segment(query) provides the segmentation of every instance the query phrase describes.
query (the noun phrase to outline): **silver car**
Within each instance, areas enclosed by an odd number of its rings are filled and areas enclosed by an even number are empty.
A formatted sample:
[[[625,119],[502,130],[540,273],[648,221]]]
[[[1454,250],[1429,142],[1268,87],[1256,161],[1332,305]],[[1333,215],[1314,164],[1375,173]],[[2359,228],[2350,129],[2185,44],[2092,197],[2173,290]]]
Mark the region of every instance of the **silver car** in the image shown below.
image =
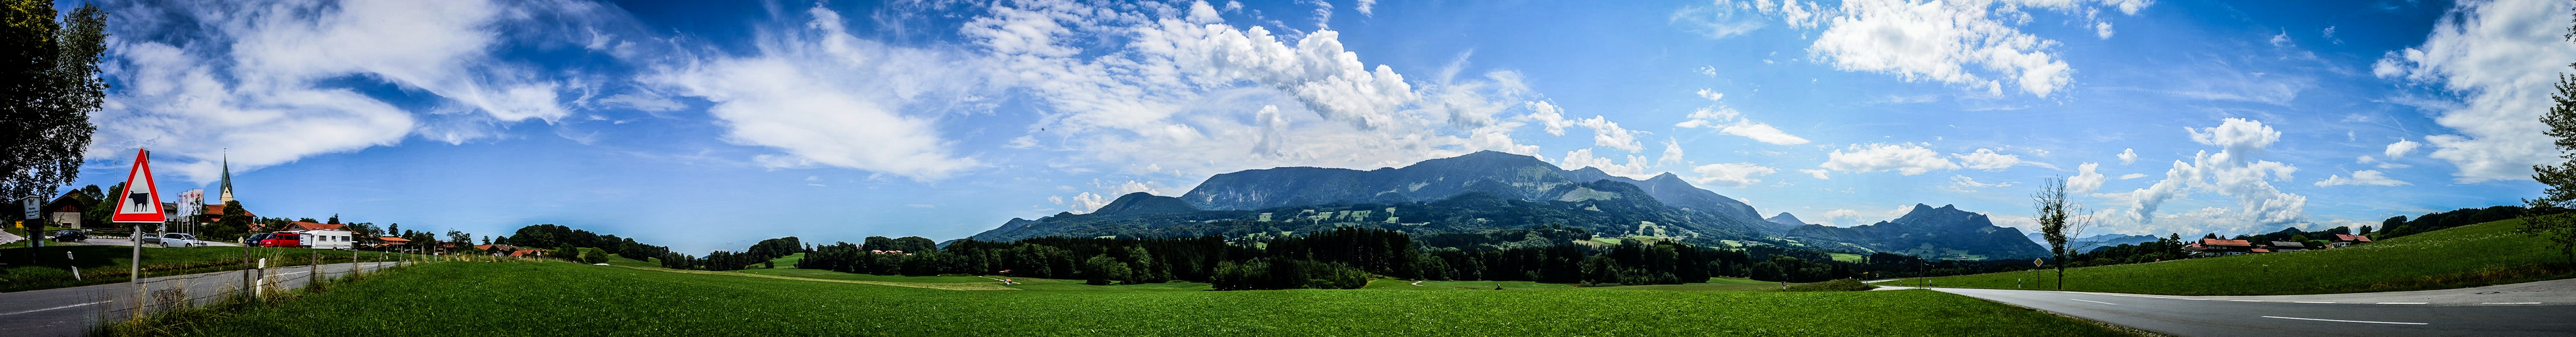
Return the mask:
[[[162,235],[146,239],[154,239],[146,241],[155,241],[163,247],[200,247],[208,245],[204,242],[199,240],[190,234],[184,233],[163,233]]]

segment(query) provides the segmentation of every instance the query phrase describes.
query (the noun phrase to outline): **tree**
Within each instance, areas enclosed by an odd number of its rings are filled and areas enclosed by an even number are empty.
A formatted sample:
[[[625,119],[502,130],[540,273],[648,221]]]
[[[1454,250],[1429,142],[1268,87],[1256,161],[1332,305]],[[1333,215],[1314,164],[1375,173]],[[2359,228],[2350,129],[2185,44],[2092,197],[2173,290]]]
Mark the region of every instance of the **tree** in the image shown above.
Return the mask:
[[[100,110],[107,85],[100,77],[99,59],[105,49],[105,12],[93,4],[85,4],[59,19],[51,1],[8,0],[0,16],[0,58],[0,95],[0,126],[0,196],[33,196],[49,192],[76,179],[95,130],[88,114]]]
[[[446,233],[449,239],[448,241],[458,243],[464,245],[471,245],[474,243],[473,236],[469,233],[453,230],[451,230]]]
[[[2576,208],[2576,75],[2560,74],[2560,80],[2555,86],[2557,92],[2552,95],[2553,105],[2539,119],[2550,128],[2543,133],[2553,138],[2561,158],[2569,160],[2553,165],[2535,165],[2532,179],[2547,186],[2542,197],[2524,200],[2529,209],[2522,217],[2524,221],[2518,232],[2548,239],[2571,264],[2576,264],[2576,216],[2566,213],[2571,208]],[[2570,33],[2562,37],[2576,42],[2576,26],[2571,26]]]
[[[238,238],[249,233],[252,220],[247,211],[238,200],[225,202],[225,210],[217,219],[215,224],[205,229],[205,233],[208,238],[223,239],[231,239]]]
[[[2069,201],[2065,180],[2061,178],[2050,178],[2043,183],[2042,190],[2033,196],[2038,213],[2037,220],[2044,239],[2048,242],[2056,264],[2058,290],[2064,290],[2064,276],[2069,255],[2068,238],[2079,236],[2092,224],[2089,216],[2084,214],[2083,206]]]

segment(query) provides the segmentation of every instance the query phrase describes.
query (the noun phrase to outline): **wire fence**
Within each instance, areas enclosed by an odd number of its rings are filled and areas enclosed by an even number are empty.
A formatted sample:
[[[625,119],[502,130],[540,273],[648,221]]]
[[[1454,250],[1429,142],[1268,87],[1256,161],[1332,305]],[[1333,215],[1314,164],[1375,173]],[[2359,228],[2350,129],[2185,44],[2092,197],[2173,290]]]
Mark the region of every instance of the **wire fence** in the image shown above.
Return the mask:
[[[260,300],[288,294],[348,277],[379,273],[395,268],[426,262],[460,260],[452,257],[409,256],[405,257],[378,255],[373,258],[342,256],[334,258],[317,253],[307,254],[276,254],[250,259],[243,270],[152,278],[90,295],[94,304],[112,304],[98,306],[96,313],[102,318],[114,320],[214,305],[230,301]],[[293,263],[310,263],[302,265],[280,266]]]

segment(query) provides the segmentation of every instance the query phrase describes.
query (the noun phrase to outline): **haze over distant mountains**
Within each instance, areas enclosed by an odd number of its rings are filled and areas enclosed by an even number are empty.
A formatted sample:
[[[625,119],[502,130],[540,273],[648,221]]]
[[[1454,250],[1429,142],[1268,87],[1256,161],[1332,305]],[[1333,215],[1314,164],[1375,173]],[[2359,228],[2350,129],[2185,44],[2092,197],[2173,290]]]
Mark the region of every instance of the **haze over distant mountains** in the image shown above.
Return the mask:
[[[1772,245],[1859,253],[1892,252],[1931,257],[1980,259],[2033,257],[2045,250],[2025,239],[2018,229],[1994,226],[1985,216],[1948,207],[1919,206],[1900,219],[1847,229],[1808,224],[1785,212],[1765,219],[1749,204],[1693,185],[1669,172],[1641,180],[1607,174],[1594,168],[1567,170],[1530,156],[1484,151],[1450,158],[1432,159],[1404,167],[1369,170],[1299,167],[1250,170],[1215,175],[1177,198],[1130,193],[1089,214],[1062,213],[1034,220],[1016,219],[967,239],[986,241],[1003,241],[1052,236],[1083,237],[1106,236],[1139,237],[1280,234],[1353,226],[1398,230],[1416,234],[1467,233],[1554,225],[1586,229],[1604,237],[1644,236],[1707,245]]]

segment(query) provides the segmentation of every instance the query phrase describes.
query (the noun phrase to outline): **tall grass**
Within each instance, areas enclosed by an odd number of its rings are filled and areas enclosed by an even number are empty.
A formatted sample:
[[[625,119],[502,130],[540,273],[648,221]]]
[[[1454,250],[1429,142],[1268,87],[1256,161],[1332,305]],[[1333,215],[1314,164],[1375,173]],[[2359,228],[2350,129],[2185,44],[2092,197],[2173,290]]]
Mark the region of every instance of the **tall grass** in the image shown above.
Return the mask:
[[[2374,243],[2324,250],[2260,254],[2068,269],[2065,290],[2176,295],[2281,295],[2449,289],[2576,277],[2576,266],[2569,266],[2545,240],[2514,232],[2521,220],[2506,220],[2415,234]],[[2055,273],[2024,271],[1930,278],[1933,286],[2008,289],[2047,289],[2055,286]]]

